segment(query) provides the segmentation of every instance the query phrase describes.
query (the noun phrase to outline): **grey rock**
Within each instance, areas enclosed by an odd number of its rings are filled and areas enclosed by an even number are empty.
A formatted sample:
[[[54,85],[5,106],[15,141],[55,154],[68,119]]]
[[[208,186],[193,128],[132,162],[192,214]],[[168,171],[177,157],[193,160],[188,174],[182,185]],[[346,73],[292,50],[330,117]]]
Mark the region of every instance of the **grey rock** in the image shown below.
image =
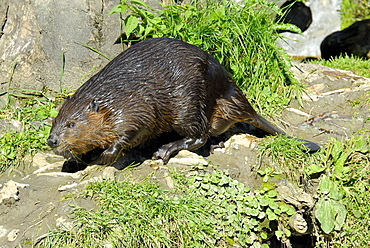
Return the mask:
[[[312,196],[311,195],[306,193],[301,189],[295,186],[289,182],[285,180],[281,180],[281,181],[276,189],[278,193],[278,198],[294,206],[299,210],[304,209],[308,210],[312,209],[314,205],[314,201]]]
[[[12,75],[11,86],[19,88],[29,88],[39,90],[46,88],[56,91],[63,89],[71,90],[77,88],[84,78],[88,78],[109,61],[81,44],[85,44],[98,50],[109,57],[113,57],[121,51],[121,47],[113,44],[121,32],[117,15],[106,16],[109,12],[118,2],[111,0],[64,1],[50,0],[22,0],[18,1],[4,0],[0,4],[0,41],[0,80],[1,86],[0,91],[7,91],[10,79]],[[62,53],[65,57],[64,74],[60,76],[63,66]],[[60,86],[60,77],[62,81]]]
[[[309,228],[309,226],[307,222],[304,218],[302,213],[300,212],[295,212],[289,219],[289,224],[292,229],[296,232],[295,234],[301,235],[306,234]]]
[[[20,230],[18,229],[13,229],[13,230],[9,232],[7,236],[8,240],[8,241],[12,242],[12,241],[16,240],[20,232]]]
[[[7,229],[4,228],[4,226],[0,226],[0,238],[4,237],[7,233],[8,232]]]
[[[0,119],[0,137],[2,137],[4,133],[9,131],[12,130],[17,130],[15,131],[20,132],[21,131],[23,127],[23,123],[19,121],[11,119]]]
[[[11,204],[18,200],[19,200],[18,191],[19,193],[18,188],[23,188],[30,185],[25,184],[21,184],[11,180],[4,184],[4,185],[0,192],[0,203]]]

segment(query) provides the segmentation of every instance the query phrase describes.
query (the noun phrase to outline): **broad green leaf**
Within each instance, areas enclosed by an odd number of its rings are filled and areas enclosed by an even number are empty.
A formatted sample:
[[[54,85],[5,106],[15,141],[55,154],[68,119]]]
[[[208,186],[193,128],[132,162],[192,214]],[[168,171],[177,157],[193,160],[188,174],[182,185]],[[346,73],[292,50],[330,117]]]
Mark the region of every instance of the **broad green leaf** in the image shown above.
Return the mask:
[[[259,219],[264,219],[266,215],[265,212],[261,211],[261,213],[260,211],[257,217]]]
[[[147,26],[145,29],[144,37],[145,36],[146,36],[152,32],[154,30],[152,26]],[[142,33],[141,29],[141,25],[140,28],[140,35]]]
[[[280,216],[282,212],[280,208],[272,208],[274,213],[279,216]]]
[[[322,175],[324,176],[322,177],[320,182],[319,189],[323,194],[328,194],[330,191],[332,187],[332,182],[329,177],[326,176],[326,175]]]
[[[122,6],[123,5],[117,5],[113,8],[112,9],[108,14],[109,15],[114,14],[112,13],[117,13],[121,12]]]
[[[347,152],[342,152],[339,157],[335,160],[334,165],[333,176],[340,179],[343,179],[343,176],[346,176],[346,172],[344,170],[345,163],[346,163],[348,158],[351,153],[351,151],[345,151]]]
[[[263,206],[268,206],[269,204],[269,199],[267,198],[261,198],[259,201],[260,205]]]
[[[288,229],[284,229],[284,232],[286,237],[290,237],[291,235],[291,231]]]
[[[357,139],[355,141],[355,150],[361,152],[361,153],[365,153],[369,151],[369,146],[368,148],[367,143],[364,137],[364,136],[360,135],[362,136],[357,137]]]
[[[125,23],[124,27],[125,27],[126,36],[129,37],[132,32],[138,27],[138,18],[134,16],[131,15],[129,16],[125,19]]]
[[[258,216],[260,212],[260,211],[256,209],[251,209],[251,207],[248,211],[248,214],[252,216]]]
[[[275,231],[275,233],[276,237],[281,238],[284,234],[284,232],[280,230],[279,230]]]
[[[267,192],[267,196],[271,198],[275,198],[277,195],[277,191],[275,190],[271,190]]]
[[[337,201],[336,201],[334,202],[333,203],[333,208],[336,214],[335,223],[335,230],[340,231],[342,227],[344,224],[346,218],[347,212],[347,211],[344,205],[341,203]]]
[[[262,232],[261,231],[260,236],[262,239],[267,239],[268,238],[268,234],[266,232]]]
[[[282,212],[284,212],[288,215],[290,215],[288,216],[292,215],[297,211],[294,209],[295,208],[291,206],[286,204],[283,204],[279,206]]]
[[[270,199],[269,204],[269,206],[270,208],[276,210],[274,209],[278,209],[279,206],[278,205],[273,199]]]
[[[277,216],[269,207],[266,211],[267,216],[270,221],[278,219],[277,218]]]
[[[342,199],[344,195],[344,191],[342,187],[337,184],[339,183],[333,182],[332,181],[332,186],[329,193],[329,197],[333,199],[334,200],[340,200]]]
[[[321,228],[324,232],[328,234],[333,231],[333,230],[335,226],[335,216],[336,214],[333,207],[333,203],[334,201],[330,199],[325,199],[321,198],[316,205],[315,215],[317,220],[320,222]]]
[[[144,7],[149,7],[149,5],[139,0],[132,0],[129,2],[133,5],[140,5]]]
[[[314,164],[310,164],[307,168],[306,166],[305,171],[308,175],[311,175],[322,172],[327,168],[325,167],[320,166],[315,163],[312,163]]]
[[[156,16],[152,18],[151,17],[150,22],[155,25],[163,22],[163,19],[161,17],[157,16]]]

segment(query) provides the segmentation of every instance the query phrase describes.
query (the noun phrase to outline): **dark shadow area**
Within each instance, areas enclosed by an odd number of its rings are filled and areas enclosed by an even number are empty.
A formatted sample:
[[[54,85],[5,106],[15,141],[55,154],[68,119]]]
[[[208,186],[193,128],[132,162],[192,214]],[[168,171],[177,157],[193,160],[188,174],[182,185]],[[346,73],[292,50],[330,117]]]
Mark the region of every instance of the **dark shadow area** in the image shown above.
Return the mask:
[[[123,152],[125,154],[119,158],[112,166],[120,170],[125,168],[128,166],[141,163],[148,159],[151,159],[153,154],[163,145],[183,138],[175,132],[167,132],[169,133],[164,133],[157,137],[148,141],[143,145]],[[224,142],[233,135],[239,133],[247,133],[260,138],[270,134],[249,124],[242,122],[240,122],[228,131],[217,137],[211,137],[204,146],[193,152],[199,155],[205,157],[209,156],[216,147],[223,147]],[[74,173],[85,169],[90,163],[98,158],[103,151],[103,149],[95,149],[83,155],[79,158],[74,158],[67,161],[63,164],[62,172]]]

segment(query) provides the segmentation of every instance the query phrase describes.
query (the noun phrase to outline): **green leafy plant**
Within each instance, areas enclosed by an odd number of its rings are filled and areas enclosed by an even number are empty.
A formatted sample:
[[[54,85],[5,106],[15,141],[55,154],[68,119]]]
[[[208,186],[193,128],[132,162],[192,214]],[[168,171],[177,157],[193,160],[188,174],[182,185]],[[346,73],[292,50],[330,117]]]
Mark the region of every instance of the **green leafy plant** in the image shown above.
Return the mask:
[[[368,220],[367,214],[370,210],[369,206],[365,202],[367,198],[369,187],[369,174],[368,170],[370,165],[369,152],[369,141],[368,130],[358,130],[357,135],[347,139],[329,139],[328,143],[322,147],[320,151],[313,154],[309,154],[304,151],[299,149],[299,142],[282,137],[276,137],[269,139],[263,141],[259,146],[261,150],[259,156],[264,165],[258,172],[262,177],[264,183],[268,183],[271,178],[279,178],[283,177],[299,184],[300,180],[304,174],[304,181],[314,178],[319,179],[319,185],[317,191],[317,200],[313,212],[313,216],[317,223],[317,230],[314,234],[317,240],[316,247],[327,247],[328,243],[336,247],[351,247],[351,242],[355,242],[359,244],[365,244],[366,239],[359,238],[364,232],[356,233],[351,229],[358,230],[355,219],[360,216]],[[343,246],[343,240],[352,240],[346,242],[346,246]],[[280,229],[277,235],[284,234]],[[351,235],[357,236],[357,239],[352,238]]]
[[[370,208],[367,202],[369,187],[369,178],[370,156],[368,131],[364,130],[365,135],[359,135],[346,139],[338,140],[334,139],[330,139],[324,149],[322,149],[320,158],[321,164],[308,165],[305,170],[309,176],[321,175],[318,190],[318,200],[315,206],[315,216],[320,224],[320,230],[325,234],[316,233],[317,239],[317,247],[327,247],[328,242],[333,247],[353,247],[355,242],[359,247],[368,244],[368,239],[364,238],[365,234],[358,226],[359,222],[364,223],[369,221],[368,214]]]
[[[132,42],[153,37],[167,37],[179,39],[202,48],[210,53],[223,64],[232,75],[237,84],[242,88],[254,105],[270,114],[274,113],[283,106],[287,104],[293,92],[300,96],[301,85],[293,79],[288,70],[290,65],[289,60],[281,49],[277,48],[275,44],[278,29],[290,29],[290,25],[284,25],[273,23],[273,16],[280,12],[275,4],[262,1],[247,1],[240,5],[231,1],[201,1],[192,5],[163,5],[161,10],[157,10],[138,0],[122,1],[110,13],[120,13],[123,18],[125,33],[122,37],[122,42]]]
[[[331,233],[334,229],[340,231],[345,221],[347,213],[346,207],[344,206],[342,202],[344,195],[344,190],[341,185],[337,182],[332,180],[324,174],[320,182],[319,188],[318,188],[321,195],[315,207],[315,213],[316,219],[320,222],[322,230],[327,234]]]
[[[326,150],[326,161],[328,161],[327,166],[331,168],[331,176],[343,182],[347,182],[353,179],[354,173],[352,163],[352,159],[355,154],[361,153],[365,153],[369,150],[368,143],[365,137],[360,135],[361,136],[353,137],[345,142],[332,139],[329,143]],[[357,163],[357,161],[354,162]]]

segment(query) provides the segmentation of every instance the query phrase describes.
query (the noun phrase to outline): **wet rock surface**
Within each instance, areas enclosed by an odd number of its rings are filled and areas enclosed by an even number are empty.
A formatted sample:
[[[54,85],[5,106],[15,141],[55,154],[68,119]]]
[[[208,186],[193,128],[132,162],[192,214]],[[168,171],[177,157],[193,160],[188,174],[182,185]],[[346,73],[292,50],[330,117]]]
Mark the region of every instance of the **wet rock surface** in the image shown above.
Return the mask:
[[[297,64],[292,69],[297,78],[306,85],[306,91],[303,97],[303,106],[300,106],[298,102],[292,102],[283,114],[282,119],[288,120],[293,127],[291,130],[293,136],[298,136],[303,135],[303,137],[319,143],[324,143],[330,137],[340,138],[358,134],[358,130],[370,128],[368,120],[370,112],[368,99],[370,87],[370,79],[358,76],[350,72],[318,65],[308,64]]]
[[[139,181],[149,177],[165,188],[173,188],[173,182],[169,173],[169,169],[175,169],[180,172],[185,173],[189,172],[193,164],[207,164],[211,163],[218,168],[227,170],[232,177],[254,189],[258,188],[261,182],[254,172],[254,168],[258,163],[257,153],[258,149],[256,145],[260,138],[245,133],[231,136],[225,143],[225,148],[215,148],[214,153],[204,157],[190,151],[182,151],[165,165],[160,161],[146,160],[141,164],[129,170],[122,170],[126,157],[122,157],[114,166],[107,167],[97,166],[89,166],[82,170],[72,173],[62,172],[64,159],[51,153],[39,153],[34,156],[31,166],[9,170],[0,176],[0,247],[30,247],[47,232],[59,226],[67,228],[72,226],[72,221],[69,217],[72,209],[76,206],[92,210],[97,209],[94,201],[90,199],[69,200],[66,196],[72,192],[78,192],[90,182],[102,180],[120,180],[128,176],[134,180]],[[296,77],[306,85],[306,91],[303,97],[302,105],[296,101],[292,101],[291,105],[283,111],[282,118],[276,124],[292,136],[310,140],[322,145],[331,137],[339,139],[357,134],[357,129],[370,128],[368,120],[370,112],[368,97],[370,93],[370,79],[357,76],[350,72],[338,70],[319,65],[296,63],[292,69]],[[278,186],[279,197],[283,199],[295,207],[299,211],[290,219],[290,225],[300,234],[306,233],[310,226],[303,217],[304,211],[308,211],[314,205],[311,192],[306,192],[293,186],[288,182],[281,181]]]

